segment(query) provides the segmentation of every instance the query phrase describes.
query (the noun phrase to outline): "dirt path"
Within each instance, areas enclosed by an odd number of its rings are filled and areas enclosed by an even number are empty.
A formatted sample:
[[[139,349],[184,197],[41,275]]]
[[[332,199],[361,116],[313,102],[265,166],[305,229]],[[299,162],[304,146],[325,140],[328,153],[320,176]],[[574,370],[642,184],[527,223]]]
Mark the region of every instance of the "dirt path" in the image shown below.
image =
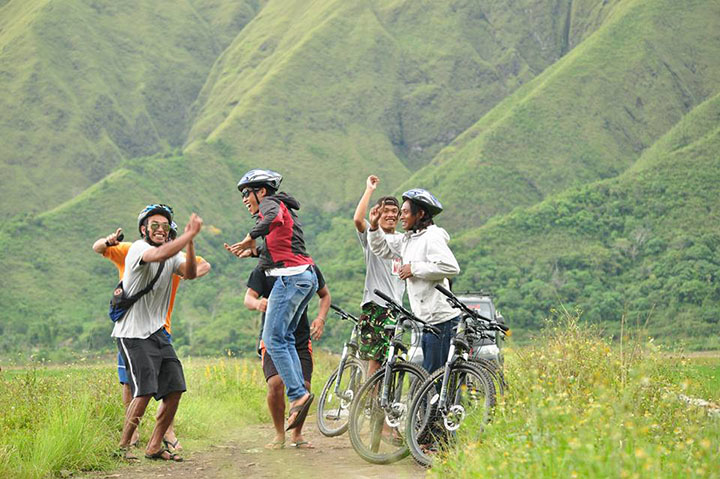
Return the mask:
[[[326,438],[315,428],[315,417],[310,416],[304,436],[314,445],[314,449],[298,450],[290,447],[280,450],[271,451],[264,448],[267,438],[272,437],[272,427],[268,425],[249,426],[236,431],[229,439],[206,450],[184,454],[185,462],[169,464],[142,459],[137,465],[131,465],[112,472],[97,473],[84,477],[95,479],[171,478],[176,479],[283,478],[318,477],[322,479],[344,479],[348,478],[371,479],[412,479],[425,477],[425,470],[416,465],[410,457],[391,465],[384,466],[367,463],[355,453],[346,434],[336,438]]]

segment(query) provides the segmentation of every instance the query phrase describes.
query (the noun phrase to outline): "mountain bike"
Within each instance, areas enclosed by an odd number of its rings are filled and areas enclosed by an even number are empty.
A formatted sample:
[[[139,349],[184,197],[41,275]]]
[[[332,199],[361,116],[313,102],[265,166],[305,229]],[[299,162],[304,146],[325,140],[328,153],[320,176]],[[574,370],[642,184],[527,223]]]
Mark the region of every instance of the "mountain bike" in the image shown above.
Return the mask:
[[[495,382],[491,374],[497,368],[490,361],[480,362],[469,358],[472,348],[471,343],[474,337],[481,337],[489,331],[505,334],[508,328],[504,325],[483,316],[463,304],[449,291],[439,284],[436,289],[446,295],[451,305],[463,311],[455,336],[452,340],[447,360],[443,368],[430,375],[419,388],[410,406],[406,428],[406,437],[409,450],[416,462],[425,467],[430,467],[436,455],[448,449],[454,442],[457,431],[469,414],[480,415],[482,423],[489,422],[496,399]]]
[[[421,323],[424,332],[439,335],[439,329],[420,320],[379,290],[374,293],[387,302],[387,306],[398,321],[392,326],[393,332],[385,361],[381,368],[372,375],[359,390],[350,410],[349,435],[353,448],[366,461],[377,464],[388,464],[406,457],[409,453],[404,436],[408,407],[418,387],[427,376],[427,372],[421,367],[404,358],[402,354],[408,352],[408,347],[403,341],[404,331],[413,327],[412,322]]]
[[[358,390],[364,382],[367,370],[365,363],[360,360],[357,353],[359,346],[358,341],[359,335],[358,318],[331,304],[331,307],[341,319],[350,321],[354,323],[349,341],[344,344],[340,361],[338,366],[329,377],[324,386],[318,402],[317,413],[317,422],[320,432],[327,437],[332,437],[344,434],[348,430],[349,409]]]

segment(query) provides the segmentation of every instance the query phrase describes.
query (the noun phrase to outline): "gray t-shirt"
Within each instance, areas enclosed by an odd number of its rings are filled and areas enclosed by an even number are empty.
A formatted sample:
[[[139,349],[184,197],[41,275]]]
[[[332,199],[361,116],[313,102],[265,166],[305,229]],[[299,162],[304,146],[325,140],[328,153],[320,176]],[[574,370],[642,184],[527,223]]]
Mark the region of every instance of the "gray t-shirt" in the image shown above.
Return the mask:
[[[145,339],[164,325],[169,306],[172,282],[172,276],[185,261],[185,256],[179,253],[165,261],[165,266],[153,289],[144,295],[135,303],[121,320],[116,322],[111,337],[122,338],[138,338]],[[127,295],[133,295],[148,285],[157,272],[160,262],[146,263],[141,263],[142,256],[145,251],[154,247],[143,240],[138,240],[132,244],[125,259],[125,268],[122,282]]]
[[[366,267],[366,272],[363,298],[361,306],[371,301],[376,303],[381,306],[386,307],[386,302],[374,294],[374,289],[378,289],[388,295],[399,304],[402,304],[402,299],[405,289],[405,282],[399,278],[399,270],[402,264],[401,258],[385,259],[377,257],[369,248],[368,239],[369,222],[365,220],[365,231],[362,233],[356,230],[360,242],[364,252]]]

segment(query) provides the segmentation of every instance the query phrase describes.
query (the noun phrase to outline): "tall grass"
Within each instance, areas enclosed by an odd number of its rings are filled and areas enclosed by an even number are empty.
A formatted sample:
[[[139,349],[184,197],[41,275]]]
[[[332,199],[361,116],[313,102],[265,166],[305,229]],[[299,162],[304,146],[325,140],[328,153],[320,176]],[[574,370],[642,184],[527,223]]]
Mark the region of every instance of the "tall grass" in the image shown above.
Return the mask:
[[[431,470],[435,477],[551,478],[600,477],[627,478],[720,478],[720,419],[709,417],[705,410],[691,407],[679,400],[680,394],[708,394],[707,385],[699,381],[707,376],[707,369],[698,374],[681,360],[670,359],[650,343],[624,343],[621,349],[606,340],[595,330],[581,326],[576,314],[567,314],[550,324],[535,346],[509,351],[507,355],[507,374],[511,388],[498,406],[493,422],[485,427],[475,418],[471,418],[462,432],[461,445]]]
[[[116,373],[111,364],[44,366],[40,368],[7,370],[0,372],[0,478],[38,478],[81,471],[115,469],[121,464],[114,455],[120,436],[124,415]],[[244,425],[270,421],[266,403],[266,387],[259,360],[228,357],[213,360],[189,358],[183,362],[188,389],[182,398],[175,422],[176,431],[188,453],[200,450],[212,442],[225,439]],[[338,358],[316,352],[313,390],[318,393]],[[156,403],[152,401],[140,426],[141,441],[146,441],[153,427]]]
[[[115,370],[107,365],[55,367],[3,372],[0,376],[0,477],[25,478],[47,477],[65,471],[99,470],[118,467],[119,463],[112,455],[119,441],[124,414]],[[201,447],[207,442],[221,439],[235,428],[265,420],[267,415],[265,404],[265,382],[257,361],[228,358],[216,360],[185,360],[185,371],[188,390],[183,396],[176,418],[176,432],[186,445]],[[147,440],[154,423],[155,405],[152,401],[141,424],[141,439]]]

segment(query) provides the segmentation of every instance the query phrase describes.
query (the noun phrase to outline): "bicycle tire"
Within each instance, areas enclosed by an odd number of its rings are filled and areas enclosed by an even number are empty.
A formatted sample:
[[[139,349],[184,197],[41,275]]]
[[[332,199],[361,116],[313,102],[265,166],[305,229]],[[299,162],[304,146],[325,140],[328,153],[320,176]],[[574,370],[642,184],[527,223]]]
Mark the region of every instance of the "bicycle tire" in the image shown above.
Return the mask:
[[[340,390],[345,397],[338,397],[334,392],[336,379],[339,372],[340,366],[335,369],[326,382],[318,401],[317,412],[317,426],[321,433],[328,437],[334,437],[344,434],[348,428],[350,407],[353,399],[364,382],[366,374],[366,369],[363,363],[354,357],[348,357],[344,365]]]
[[[421,367],[406,361],[401,361],[392,366],[389,392],[392,408],[397,413],[390,418],[380,406],[380,397],[385,371],[384,366],[371,376],[359,390],[356,399],[351,405],[349,427],[349,434],[352,446],[363,459],[373,464],[389,464],[405,458],[409,453],[404,434],[408,408],[414,394],[427,376],[427,372]]]
[[[456,429],[448,430],[447,423],[438,409],[438,392],[442,384],[444,369],[439,369],[429,376],[420,387],[411,405],[406,426],[406,436],[408,448],[414,460],[423,467],[431,467],[435,455],[451,447],[454,442],[457,429],[461,426],[467,413],[484,414],[483,423],[489,422],[496,401],[495,388],[492,380],[482,368],[472,362],[463,362],[453,365],[448,383],[448,410],[461,411],[455,414]],[[470,400],[465,405],[462,401],[463,397]]]
[[[495,362],[485,359],[471,359],[470,361],[483,369],[493,381],[495,386],[497,395],[503,396],[507,385],[502,368]]]

